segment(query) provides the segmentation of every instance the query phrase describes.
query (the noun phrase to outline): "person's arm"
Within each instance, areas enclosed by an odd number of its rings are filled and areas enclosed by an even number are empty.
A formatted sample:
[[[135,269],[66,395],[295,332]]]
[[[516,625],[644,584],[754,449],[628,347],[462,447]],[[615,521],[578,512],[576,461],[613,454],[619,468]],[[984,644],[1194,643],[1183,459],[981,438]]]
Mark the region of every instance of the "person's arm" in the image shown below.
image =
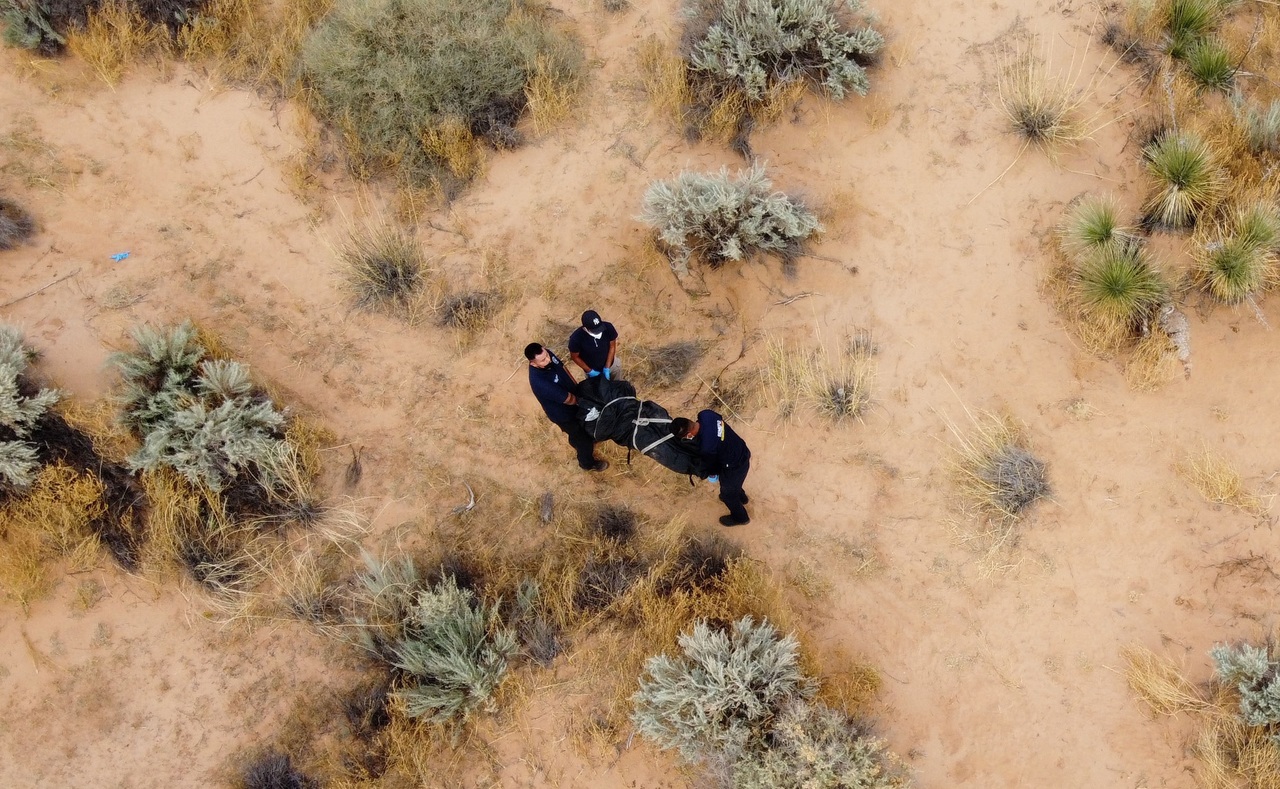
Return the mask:
[[[585,372],[591,372],[591,369],[588,364],[584,361],[579,353],[572,351],[570,352],[571,360],[581,368]]]
[[[605,366],[607,368],[612,368],[614,363],[617,346],[617,341],[616,338],[610,342],[607,360]]]

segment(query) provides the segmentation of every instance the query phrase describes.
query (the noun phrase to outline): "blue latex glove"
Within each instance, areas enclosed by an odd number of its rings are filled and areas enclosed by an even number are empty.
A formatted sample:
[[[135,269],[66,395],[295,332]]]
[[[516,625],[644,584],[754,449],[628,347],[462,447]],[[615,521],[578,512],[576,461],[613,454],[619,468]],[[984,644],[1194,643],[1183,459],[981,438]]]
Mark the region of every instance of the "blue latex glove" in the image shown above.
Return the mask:
[[[606,380],[611,380],[611,368],[606,368],[603,370],[603,374]]]
[[[718,475],[713,475],[708,477],[707,478],[707,482],[714,484],[718,484],[719,480]]]
[[[590,370],[586,373],[588,378],[593,378],[599,376],[601,372],[594,370]]]

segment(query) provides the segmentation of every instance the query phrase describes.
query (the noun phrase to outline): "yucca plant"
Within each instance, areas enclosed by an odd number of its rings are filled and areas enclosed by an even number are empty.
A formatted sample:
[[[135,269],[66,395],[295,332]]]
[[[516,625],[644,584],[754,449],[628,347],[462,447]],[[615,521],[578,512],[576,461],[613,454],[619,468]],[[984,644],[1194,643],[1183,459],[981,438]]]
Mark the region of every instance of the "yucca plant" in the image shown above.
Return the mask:
[[[1171,57],[1183,59],[1216,27],[1221,18],[1222,0],[1169,0],[1165,15],[1166,50]]]
[[[1202,86],[1215,90],[1228,91],[1232,86],[1237,68],[1236,59],[1221,41],[1215,38],[1210,38],[1199,42],[1189,49],[1185,59],[1189,71]]]
[[[1280,249],[1280,213],[1274,204],[1266,201],[1257,201],[1236,209],[1233,218],[1234,235],[1244,244],[1261,249],[1274,251]]]
[[[1082,197],[1069,207],[1058,231],[1059,244],[1063,253],[1076,264],[1085,260],[1091,255],[1102,250],[1134,244],[1138,240],[1131,229],[1121,224],[1119,204],[1114,196],[1089,194]]]
[[[1171,133],[1164,135],[1144,149],[1144,160],[1154,183],[1153,191],[1145,206],[1145,218],[1153,224],[1174,229],[1191,227],[1203,211],[1217,201],[1223,189],[1223,177],[1212,150],[1199,138],[1189,133]]]
[[[1192,278],[1208,293],[1225,304],[1239,304],[1269,286],[1273,273],[1275,258],[1268,248],[1261,247],[1240,236],[1234,236],[1211,242],[1198,253]]]
[[[1160,273],[1152,264],[1146,250],[1137,244],[1100,250],[1083,264],[1075,274],[1073,287],[1082,308],[1089,316],[1114,325],[1132,326],[1145,317],[1149,317],[1166,297],[1167,287]]]

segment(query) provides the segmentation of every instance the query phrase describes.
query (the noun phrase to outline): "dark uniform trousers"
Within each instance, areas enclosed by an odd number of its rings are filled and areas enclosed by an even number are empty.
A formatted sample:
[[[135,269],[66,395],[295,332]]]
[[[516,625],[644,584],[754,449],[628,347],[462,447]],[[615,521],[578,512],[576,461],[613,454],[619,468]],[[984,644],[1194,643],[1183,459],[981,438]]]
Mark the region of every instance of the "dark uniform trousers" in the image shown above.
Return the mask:
[[[730,516],[736,520],[745,521],[749,518],[745,505],[746,497],[743,487],[750,465],[749,457],[739,465],[724,469],[719,473],[720,487],[719,499],[728,507]]]
[[[570,444],[576,452],[579,466],[584,470],[591,470],[595,467],[596,461],[594,457],[594,439],[576,419],[565,423],[554,422],[567,436]]]

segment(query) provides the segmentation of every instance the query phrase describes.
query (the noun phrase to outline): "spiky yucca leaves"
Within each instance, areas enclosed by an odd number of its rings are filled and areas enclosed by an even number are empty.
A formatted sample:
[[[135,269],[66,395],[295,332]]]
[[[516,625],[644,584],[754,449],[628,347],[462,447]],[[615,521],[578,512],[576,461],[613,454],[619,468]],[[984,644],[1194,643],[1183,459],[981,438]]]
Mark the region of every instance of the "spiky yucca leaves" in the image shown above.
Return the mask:
[[[703,35],[693,44],[687,61],[693,73],[742,92],[750,101],[763,101],[774,84],[807,80],[816,83],[837,100],[851,92],[864,96],[870,88],[865,68],[873,62],[885,40],[871,26],[851,27],[847,22],[861,5],[855,0],[840,3],[834,0],[691,0],[687,11],[689,18],[713,18]]]
[[[409,674],[412,684],[396,694],[409,717],[422,718],[435,724],[464,720],[477,709],[491,709],[494,695],[507,671],[508,662],[518,650],[515,635],[500,624],[497,607],[476,600],[469,590],[459,589],[453,576],[446,576],[439,583],[418,593],[404,623],[404,633],[393,647],[396,666]]]
[[[35,353],[24,344],[21,332],[10,326],[0,325],[0,494],[24,491],[32,484],[39,469],[39,452],[35,445],[24,440],[29,437],[39,421],[61,397],[56,390],[34,388],[25,378],[29,362]]]
[[[696,256],[716,268],[729,260],[741,261],[769,251],[791,259],[799,254],[806,239],[823,229],[817,217],[800,202],[780,192],[774,192],[762,165],[756,165],[731,178],[726,167],[714,175],[683,172],[673,180],[654,182],[646,192],[642,220],[654,226],[678,270],[685,271],[690,258]]]
[[[1135,244],[1101,249],[1082,264],[1076,272],[1072,284],[1074,293],[1082,309],[1090,318],[1119,327],[1131,327],[1151,316],[1166,297],[1168,288],[1161,274],[1153,265],[1145,247]]]
[[[1167,133],[1143,150],[1147,169],[1153,180],[1153,190],[1145,206],[1145,216],[1154,224],[1174,229],[1192,226],[1204,211],[1218,200],[1223,190],[1223,176],[1212,150],[1198,137],[1189,133]]]
[[[664,749],[678,749],[688,762],[710,757],[724,757],[731,761],[760,746],[773,718],[788,704],[808,698],[815,690],[800,668],[798,644],[794,636],[783,636],[766,621],[756,624],[749,616],[733,623],[731,632],[713,629],[704,619],[697,622],[692,631],[678,637],[683,655],[676,658],[661,654],[648,660],[638,690],[632,698],[635,706],[632,718],[639,732]]]
[[[1209,652],[1214,661],[1218,681],[1234,686],[1240,695],[1239,714],[1246,724],[1250,726],[1274,728],[1280,726],[1280,663],[1273,661],[1266,647],[1243,643],[1235,646],[1217,645]]]
[[[1211,242],[1197,254],[1193,276],[1195,281],[1206,291],[1218,300],[1226,304],[1238,304],[1260,292],[1268,285],[1274,276],[1275,257],[1268,249],[1260,247],[1239,236],[1235,236]]]
[[[1165,48],[1169,55],[1177,59],[1185,59],[1220,23],[1224,0],[1169,0],[1165,12],[1164,26],[1166,37]]]
[[[1221,41],[1212,38],[1199,42],[1186,53],[1186,63],[1189,71],[1203,87],[1215,90],[1228,91],[1233,84],[1238,61]]]
[[[869,735],[868,731],[842,713],[823,704],[796,702],[785,707],[774,724],[765,749],[750,754],[732,766],[733,786],[737,789],[896,789],[909,786],[909,781],[901,769],[896,766],[883,741]]]
[[[1119,218],[1120,208],[1114,196],[1089,194],[1082,197],[1070,206],[1058,230],[1058,239],[1061,250],[1071,261],[1077,265],[1102,250],[1126,246],[1135,243],[1136,239],[1131,229],[1122,225]]]

